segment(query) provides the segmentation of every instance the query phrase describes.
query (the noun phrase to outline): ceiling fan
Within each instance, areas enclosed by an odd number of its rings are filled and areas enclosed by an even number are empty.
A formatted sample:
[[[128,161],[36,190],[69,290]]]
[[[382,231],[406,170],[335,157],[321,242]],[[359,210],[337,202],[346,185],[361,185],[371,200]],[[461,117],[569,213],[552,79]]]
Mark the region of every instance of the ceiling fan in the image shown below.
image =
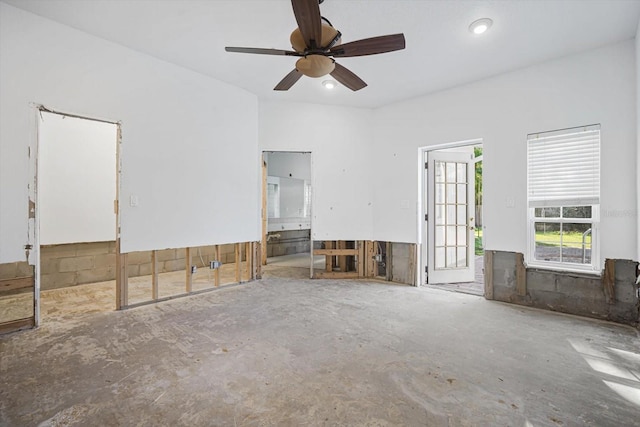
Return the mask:
[[[324,0],[292,0],[293,10],[298,26],[291,34],[290,39],[293,50],[284,50],[263,48],[229,47],[224,48],[229,52],[290,56],[299,57],[295,69],[288,74],[275,86],[274,90],[285,91],[292,87],[303,75],[311,77],[319,77],[329,74],[339,82],[354,91],[359,90],[367,86],[365,82],[348,69],[335,62],[334,58],[343,58],[378,54],[400,50],[405,48],[405,39],[403,34],[397,34],[374,37],[347,43],[341,44],[341,33],[333,27],[327,19],[321,16],[319,5]]]

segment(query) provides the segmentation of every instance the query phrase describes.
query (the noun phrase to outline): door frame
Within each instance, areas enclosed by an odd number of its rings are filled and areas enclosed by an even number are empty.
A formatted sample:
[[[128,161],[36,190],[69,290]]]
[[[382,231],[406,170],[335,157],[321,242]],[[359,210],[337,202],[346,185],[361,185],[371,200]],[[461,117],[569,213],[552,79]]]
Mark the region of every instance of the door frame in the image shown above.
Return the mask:
[[[29,166],[30,182],[28,194],[30,206],[33,203],[33,218],[29,218],[28,233],[28,244],[32,249],[29,256],[30,264],[35,266],[34,306],[35,328],[41,324],[41,309],[40,305],[41,279],[40,256],[40,217],[38,183],[38,167],[40,140],[40,113],[45,112],[70,117],[116,125],[117,133],[115,144],[116,152],[115,176],[116,180],[116,193],[114,203],[114,211],[116,218],[115,240],[116,244],[116,260],[120,260],[121,256],[120,246],[121,230],[121,213],[120,204],[122,161],[122,131],[122,122],[114,120],[87,116],[75,113],[66,112],[46,107],[42,104],[30,103],[34,125],[30,127],[35,131],[31,138],[31,143],[29,153]],[[119,299],[119,291],[121,287],[121,277],[116,272],[115,301],[116,310],[120,308]]]
[[[314,153],[310,150],[297,150],[275,149],[270,149],[263,148],[260,152],[261,188],[261,207],[260,211],[261,237],[262,265],[267,265],[267,241],[268,227],[267,190],[268,164],[265,163],[264,153],[292,153],[309,154],[310,170],[311,200],[310,219],[310,251],[311,255],[310,262],[310,278],[313,278],[313,241],[314,218],[313,214],[316,201],[315,193],[314,166]]]
[[[425,285],[426,277],[426,273],[425,268],[428,264],[428,243],[424,219],[428,209],[427,205],[428,201],[425,197],[425,190],[428,184],[424,157],[430,152],[454,148],[483,145],[485,139],[481,138],[474,139],[464,140],[419,147],[418,150],[418,193],[417,197],[418,203],[417,228],[417,236],[416,241],[418,242],[417,249],[419,262],[416,263],[417,269],[416,276],[418,279],[416,285],[421,286]]]

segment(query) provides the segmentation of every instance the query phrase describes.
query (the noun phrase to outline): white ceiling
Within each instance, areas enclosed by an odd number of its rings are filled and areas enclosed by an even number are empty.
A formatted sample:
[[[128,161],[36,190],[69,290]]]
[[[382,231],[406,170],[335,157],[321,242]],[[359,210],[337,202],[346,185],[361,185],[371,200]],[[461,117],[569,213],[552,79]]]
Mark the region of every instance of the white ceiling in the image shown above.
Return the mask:
[[[246,89],[262,98],[364,107],[375,107],[452,87],[547,60],[634,37],[640,16],[640,0],[514,0],[510,1],[460,0],[441,1],[411,0],[326,0],[320,6],[322,14],[343,34],[343,42],[380,35],[404,32],[406,41],[406,50],[374,56],[339,59],[340,63],[359,75],[370,86],[355,93],[341,86],[331,91],[322,88],[320,79],[302,78],[289,92],[276,92],[271,89],[294,67],[296,58],[288,57],[226,53],[224,46],[239,46],[289,49],[289,35],[296,25],[289,0],[1,0],[7,3],[136,50]],[[483,17],[493,18],[494,26],[484,36],[473,36],[468,29],[470,22]]]

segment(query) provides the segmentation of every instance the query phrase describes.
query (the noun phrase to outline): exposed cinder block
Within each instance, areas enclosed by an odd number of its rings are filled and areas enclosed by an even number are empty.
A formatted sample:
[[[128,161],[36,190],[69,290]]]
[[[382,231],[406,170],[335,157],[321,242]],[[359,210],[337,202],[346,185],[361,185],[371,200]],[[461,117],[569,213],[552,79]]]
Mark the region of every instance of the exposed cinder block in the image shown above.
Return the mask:
[[[220,245],[220,253],[223,254],[230,254],[234,253],[234,246],[235,245],[231,244]]]
[[[493,259],[494,270],[511,270],[515,271],[516,258],[516,254],[512,252],[495,251]]]
[[[152,263],[149,262],[149,263],[140,264],[139,267],[138,275],[143,276],[152,274]]]
[[[82,284],[100,282],[111,280],[115,279],[115,268],[111,267],[102,267],[89,270],[77,271],[77,284]]]
[[[66,244],[64,245],[59,245],[41,246],[41,256],[47,256],[51,258],[60,258],[75,257],[77,254],[77,245],[73,244]]]
[[[139,264],[128,264],[127,269],[127,273],[128,277],[136,277],[140,276],[139,269]]]
[[[72,286],[77,284],[76,279],[76,272],[68,272],[66,273],[58,273],[43,275],[41,275],[41,289],[44,290],[55,289],[63,287]]]
[[[599,277],[590,278],[563,274],[561,275],[557,274],[557,291],[558,293],[574,299],[579,298],[595,301],[601,299],[603,302],[605,297],[602,284],[601,278]]]
[[[59,270],[61,272],[76,272],[76,271],[92,269],[93,267],[93,256],[80,256],[82,257],[64,258],[60,259]]]
[[[175,249],[164,249],[166,250],[161,250],[156,252],[157,260],[160,262],[168,261],[177,259],[176,258],[176,254]]]
[[[128,264],[138,264],[147,263],[151,262],[152,255],[152,251],[143,251],[139,252],[134,252],[127,254],[127,260]]]
[[[78,255],[98,255],[105,254],[109,253],[110,242],[92,242],[88,243],[76,244],[76,250]]]
[[[16,263],[17,275],[19,277],[30,277],[34,276],[35,273],[34,266],[28,264],[28,262],[24,261],[25,262],[20,262]]]
[[[19,262],[12,262],[4,264],[0,264],[0,279],[13,279],[17,277],[33,277],[34,273],[34,268],[26,261],[21,261]]]
[[[169,261],[165,261],[162,265],[161,271],[164,272],[176,271],[185,269],[185,261],[183,260],[167,260]]]
[[[632,324],[637,324],[640,320],[640,308],[635,281],[637,262],[616,259],[615,266],[615,281],[614,290],[616,297],[615,304],[609,304],[605,295],[603,282],[600,276],[539,269],[527,269],[527,297],[517,296],[515,283],[516,267],[515,253],[494,251],[493,278],[494,299],[568,313]]]
[[[616,301],[623,303],[634,304],[638,301],[637,291],[637,287],[634,282],[620,282],[616,281],[615,286],[615,291]]]
[[[41,258],[40,265],[41,270],[41,274],[50,274],[55,273],[60,271],[60,258]]]
[[[116,264],[116,258],[115,254],[102,254],[104,255],[95,256],[94,259],[94,267],[96,268],[107,267],[111,267],[115,268]]]
[[[526,275],[527,289],[534,289],[546,292],[556,292],[556,281],[554,276],[548,272],[535,270],[527,270]]]
[[[13,262],[14,263],[10,263],[0,264],[0,279],[12,279],[18,277],[17,272],[17,263]]]

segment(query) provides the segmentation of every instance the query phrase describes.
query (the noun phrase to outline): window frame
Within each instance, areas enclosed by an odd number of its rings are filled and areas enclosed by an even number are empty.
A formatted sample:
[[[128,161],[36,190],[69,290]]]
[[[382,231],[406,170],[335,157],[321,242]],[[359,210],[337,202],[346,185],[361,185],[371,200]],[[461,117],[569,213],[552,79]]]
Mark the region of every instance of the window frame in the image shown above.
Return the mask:
[[[528,207],[528,252],[526,262],[528,267],[577,272],[590,273],[600,273],[600,246],[599,242],[600,208],[600,204],[596,205],[582,205],[591,207],[591,218],[563,218],[561,213],[560,217],[535,217],[535,211],[536,207]],[[561,224],[566,223],[591,224],[591,256],[590,263],[578,263],[540,260],[535,258],[536,242],[536,233],[535,224],[540,223]],[[548,206],[555,208],[560,208],[561,212],[563,208],[569,208],[575,206]],[[562,245],[560,249],[562,252]]]
[[[526,146],[527,184],[527,252],[524,256],[527,267],[574,272],[600,274],[601,269],[600,250],[600,202],[601,158],[601,126],[597,124],[564,129],[555,131],[536,133],[527,135]],[[545,139],[563,136],[570,138],[580,132],[587,133],[597,130],[597,157],[593,157],[597,164],[595,187],[593,196],[581,199],[580,194],[565,196],[555,202],[552,193],[541,198],[539,194],[532,193],[532,188],[541,189],[537,186],[532,187],[531,174],[531,161],[534,165],[540,156],[531,158],[532,153],[539,149],[531,145],[539,138]],[[563,224],[591,224],[591,256],[590,263],[582,263],[559,261],[551,261],[536,259],[536,223]],[[580,207],[586,207],[591,206],[591,218],[563,218],[563,208]],[[537,208],[560,208],[559,217],[536,217],[535,212]],[[534,176],[539,175],[540,170],[534,170]],[[560,248],[561,254],[563,246],[561,244]],[[533,181],[538,185],[540,181]]]

